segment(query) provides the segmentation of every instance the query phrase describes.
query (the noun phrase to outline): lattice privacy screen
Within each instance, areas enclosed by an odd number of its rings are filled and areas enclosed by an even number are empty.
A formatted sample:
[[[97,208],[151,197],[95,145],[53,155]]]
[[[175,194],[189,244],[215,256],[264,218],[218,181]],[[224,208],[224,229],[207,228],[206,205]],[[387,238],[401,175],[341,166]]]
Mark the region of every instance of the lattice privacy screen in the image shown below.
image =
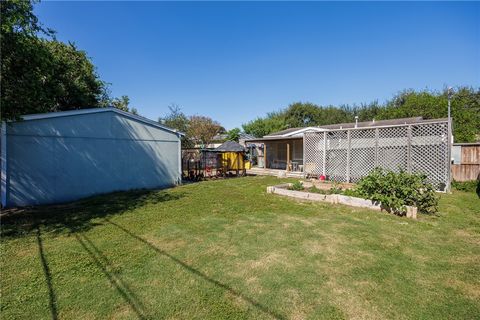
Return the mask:
[[[449,187],[449,175],[450,165],[448,159],[449,149],[448,121],[442,121],[429,123],[373,128],[360,128],[341,130],[333,130],[322,132],[308,132],[304,134],[304,170],[306,174],[315,175],[323,174],[331,180],[346,182],[356,182],[376,167],[397,171],[402,170],[409,172],[417,172],[426,174],[429,180],[439,190],[444,190]]]

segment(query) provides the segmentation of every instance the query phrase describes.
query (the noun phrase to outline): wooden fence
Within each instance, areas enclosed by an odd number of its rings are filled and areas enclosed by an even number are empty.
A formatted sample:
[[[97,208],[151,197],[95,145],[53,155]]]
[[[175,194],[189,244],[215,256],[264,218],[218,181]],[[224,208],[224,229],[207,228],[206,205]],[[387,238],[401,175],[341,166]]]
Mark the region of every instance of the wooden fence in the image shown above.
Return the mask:
[[[475,180],[480,179],[480,144],[456,144],[453,148],[460,148],[460,163],[454,163],[451,167],[453,180],[458,181],[464,181]]]

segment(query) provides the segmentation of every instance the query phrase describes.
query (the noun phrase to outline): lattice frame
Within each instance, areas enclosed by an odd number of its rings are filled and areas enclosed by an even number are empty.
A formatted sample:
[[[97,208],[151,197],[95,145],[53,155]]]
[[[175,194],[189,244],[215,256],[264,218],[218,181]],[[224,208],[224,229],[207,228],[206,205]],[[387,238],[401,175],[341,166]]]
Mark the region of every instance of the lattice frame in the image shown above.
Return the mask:
[[[449,154],[449,136],[447,120],[429,123],[389,126],[374,128],[356,128],[341,130],[329,130],[322,132],[305,132],[304,137],[304,170],[307,175],[313,175],[317,176],[323,174],[331,180],[346,182],[357,182],[376,167],[397,171],[403,170],[409,172],[423,173],[432,184],[439,190],[443,191],[449,188],[449,176],[450,164],[448,160]]]

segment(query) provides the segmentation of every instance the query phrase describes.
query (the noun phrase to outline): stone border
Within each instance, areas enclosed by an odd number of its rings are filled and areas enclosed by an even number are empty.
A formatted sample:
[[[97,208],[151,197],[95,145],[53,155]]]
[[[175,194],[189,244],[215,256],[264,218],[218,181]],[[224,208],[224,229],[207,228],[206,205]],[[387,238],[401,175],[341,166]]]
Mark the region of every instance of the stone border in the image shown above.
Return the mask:
[[[267,187],[267,193],[276,194],[300,199],[320,202],[327,202],[333,204],[341,204],[355,207],[366,208],[379,211],[390,211],[379,204],[374,202],[371,200],[337,194],[333,194],[329,195],[323,194],[311,193],[303,191],[288,190],[288,187],[292,187],[292,183],[288,183]],[[410,206],[406,206],[406,217],[408,218],[417,219],[417,207]]]

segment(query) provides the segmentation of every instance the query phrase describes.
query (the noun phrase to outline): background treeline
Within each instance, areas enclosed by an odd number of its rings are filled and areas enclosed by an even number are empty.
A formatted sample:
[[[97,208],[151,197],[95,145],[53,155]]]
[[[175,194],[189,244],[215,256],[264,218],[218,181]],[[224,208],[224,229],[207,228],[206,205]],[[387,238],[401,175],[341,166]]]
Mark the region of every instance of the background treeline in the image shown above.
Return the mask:
[[[260,137],[273,132],[293,127],[316,126],[331,124],[354,122],[354,117],[358,116],[360,121],[367,121],[421,116],[425,119],[443,118],[447,117],[447,90],[439,91],[424,90],[422,91],[406,90],[396,95],[391,99],[382,104],[375,101],[371,103],[359,105],[321,106],[310,103],[297,102],[290,105],[286,108],[279,111],[268,113],[265,117],[256,119],[242,125],[244,132]],[[451,109],[453,120],[453,127],[455,142],[474,142],[480,138],[480,88],[459,87],[454,89],[451,99]]]

